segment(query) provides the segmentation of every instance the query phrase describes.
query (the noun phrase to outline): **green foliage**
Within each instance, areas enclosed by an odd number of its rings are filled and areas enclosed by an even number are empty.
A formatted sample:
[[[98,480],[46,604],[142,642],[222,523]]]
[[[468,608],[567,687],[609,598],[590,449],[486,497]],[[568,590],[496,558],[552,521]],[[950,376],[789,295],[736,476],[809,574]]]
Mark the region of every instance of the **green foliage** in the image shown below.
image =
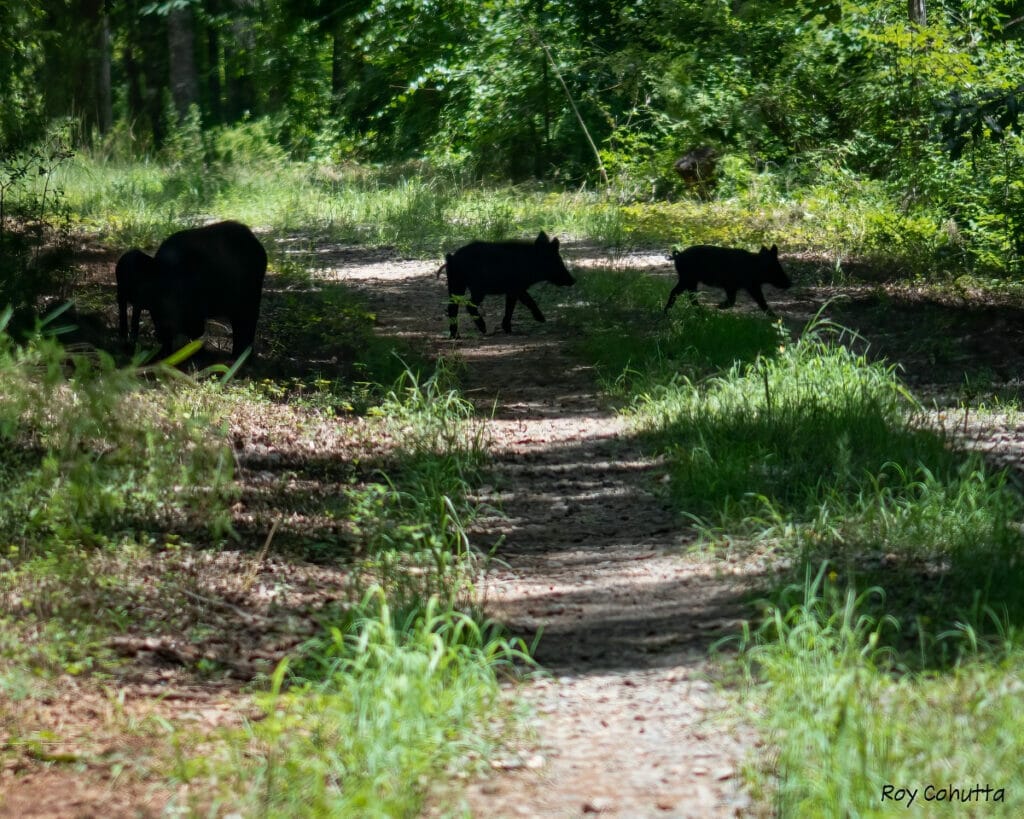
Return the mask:
[[[994,141],[1000,141],[1019,132],[1020,95],[1024,89],[1014,88],[1009,90],[1003,89],[983,93],[974,99],[968,99],[958,91],[954,91],[942,111],[946,118],[941,131],[946,140],[946,148],[953,159],[961,159],[969,143],[976,147],[985,137]]]
[[[40,68],[43,61],[42,42],[44,35],[45,16],[43,3],[36,0],[17,2],[5,0],[0,5],[0,158],[5,160],[9,154],[30,144],[42,133],[45,123],[43,112],[44,93],[35,80],[35,74]]]
[[[162,147],[160,158],[168,172],[163,191],[164,195],[181,202],[187,213],[201,212],[209,206],[226,182],[226,168],[215,154],[211,134],[203,129],[198,106],[192,105],[187,114],[179,122],[174,112],[173,105],[169,97],[165,100],[168,111],[167,120],[174,123],[169,129],[167,137]]]
[[[342,570],[336,602],[287,615],[321,622],[322,628],[281,665],[255,706],[259,717],[244,728],[205,734],[195,753],[190,725],[163,726],[160,741],[176,745],[150,773],[190,785],[199,802],[170,806],[185,810],[216,803],[229,809],[288,815],[412,815],[423,805],[437,779],[482,767],[510,728],[510,711],[499,699],[498,675],[528,660],[523,646],[506,640],[478,615],[475,582],[483,557],[470,545],[465,526],[475,513],[468,496],[485,456],[483,436],[444,363],[427,379],[408,369],[387,391],[372,417],[349,428],[365,430],[366,441],[350,441],[353,463],[333,464],[346,478],[317,501],[317,493],[302,502],[344,527],[350,551],[320,558],[352,561]],[[197,566],[212,563],[178,532],[215,540],[228,530],[228,505],[240,487],[253,507],[253,485],[236,486],[230,473],[234,460],[210,421],[238,409],[260,413],[258,390],[234,385],[225,391],[164,370],[116,369],[104,355],[74,356],[46,337],[18,346],[0,334],[0,492],[0,546],[0,693],[15,700],[41,694],[40,678],[108,672],[117,665],[110,633],[159,634],[168,630],[187,644],[225,623],[207,612],[194,618],[175,610],[183,601],[217,605],[220,594],[201,585],[193,592]],[[12,719],[8,752],[44,758],[58,734],[31,730]],[[291,402],[300,426],[335,405],[296,390],[273,396]],[[222,675],[221,661],[204,654],[182,673]],[[310,283],[299,266],[283,273],[289,287]],[[250,615],[225,600],[217,609]],[[288,484],[307,481],[289,470]]]
[[[1020,180],[1024,164],[1024,142],[1019,135],[1010,134],[997,144],[985,144],[973,148],[970,159],[959,162],[954,179],[957,200],[951,206],[956,214],[954,225],[964,233],[964,248],[971,261],[971,267],[982,274],[1011,275],[1017,278],[1024,269],[1024,185]]]
[[[320,641],[318,655],[323,671],[313,680],[294,679],[286,694],[282,686],[288,672],[285,666],[279,667],[271,693],[262,697],[263,718],[251,724],[229,747],[235,752],[213,766],[225,788],[224,806],[248,812],[279,816],[337,815],[384,816],[415,815],[422,809],[425,797],[442,778],[480,766],[500,740],[506,715],[498,697],[497,672],[523,654],[509,643],[486,635],[473,620],[429,600],[421,617],[397,624],[382,592],[372,590],[343,626],[332,627],[327,640]]]
[[[23,560],[63,550],[104,544],[112,532],[134,528],[200,525],[222,535],[228,530],[226,512],[233,462],[226,448],[209,437],[209,422],[205,421],[194,396],[170,390],[164,402],[145,389],[138,369],[117,369],[108,356],[68,355],[53,338],[38,337],[19,347],[3,330],[0,321],[0,382],[5,400],[0,404],[0,439],[4,444],[0,461],[0,521],[10,558]]]
[[[763,688],[766,727],[779,750],[772,769],[760,765],[752,771],[761,800],[772,803],[778,815],[841,815],[884,816],[908,804],[882,800],[885,785],[918,789],[914,807],[928,815],[963,804],[966,798],[951,799],[947,789],[955,787],[968,794],[978,785],[982,790],[966,800],[989,816],[1015,816],[1022,810],[1020,769],[1013,760],[1024,738],[1024,724],[1015,703],[1022,658],[1019,640],[1011,630],[994,652],[996,663],[968,660],[946,675],[891,675],[892,653],[884,647],[899,625],[890,617],[879,617],[865,609],[876,609],[883,592],[875,587],[857,595],[852,588],[842,591],[825,564],[815,574],[809,571],[804,584],[791,587],[781,602],[766,609],[764,625],[745,642],[744,666],[768,684]],[[962,639],[962,631],[946,638]]]
[[[8,638],[0,641],[0,686],[17,683],[19,667],[44,677],[106,671],[116,662],[107,640],[138,616],[134,602],[138,592],[118,562],[130,563],[156,532],[168,543],[183,534],[217,542],[232,534],[229,505],[236,497],[233,456],[216,427],[216,386],[196,384],[169,371],[116,367],[107,354],[68,353],[53,337],[37,334],[18,344],[2,329],[10,309],[0,321],[0,562],[0,621]],[[63,319],[57,316],[48,329],[56,330]]]
[[[214,129],[212,133],[213,151],[220,162],[229,168],[234,167],[257,166],[265,170],[277,170],[286,164],[288,156],[275,139],[272,130],[272,124],[267,118]]]

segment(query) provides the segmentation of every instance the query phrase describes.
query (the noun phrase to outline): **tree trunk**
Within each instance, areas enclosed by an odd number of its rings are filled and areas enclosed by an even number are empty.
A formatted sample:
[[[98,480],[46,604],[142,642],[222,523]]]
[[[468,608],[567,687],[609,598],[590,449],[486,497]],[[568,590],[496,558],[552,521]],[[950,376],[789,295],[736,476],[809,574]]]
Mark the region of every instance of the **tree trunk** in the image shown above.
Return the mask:
[[[215,25],[210,23],[207,28],[207,56],[208,60],[207,75],[207,87],[209,111],[212,121],[219,124],[223,122],[222,102],[221,67],[219,33]]]
[[[113,124],[111,66],[111,37],[109,16],[104,12],[101,16],[99,30],[99,52],[97,86],[98,122],[100,133],[105,134],[111,130]]]
[[[908,0],[908,16],[911,23],[919,26],[923,26],[927,24],[926,0]]]
[[[223,62],[225,74],[225,113],[227,122],[235,122],[255,112],[257,96],[250,66],[251,56],[255,43],[255,39],[250,22],[241,16],[232,20],[223,34]]]
[[[141,68],[136,59],[130,40],[125,46],[122,55],[122,64],[127,80],[128,89],[127,100],[129,119],[134,120],[141,119],[146,113],[143,92],[143,84]]]
[[[195,30],[191,7],[172,9],[167,16],[168,32],[168,50],[170,66],[170,84],[173,101],[179,118],[184,118],[190,106],[199,102],[199,85],[195,57]]]

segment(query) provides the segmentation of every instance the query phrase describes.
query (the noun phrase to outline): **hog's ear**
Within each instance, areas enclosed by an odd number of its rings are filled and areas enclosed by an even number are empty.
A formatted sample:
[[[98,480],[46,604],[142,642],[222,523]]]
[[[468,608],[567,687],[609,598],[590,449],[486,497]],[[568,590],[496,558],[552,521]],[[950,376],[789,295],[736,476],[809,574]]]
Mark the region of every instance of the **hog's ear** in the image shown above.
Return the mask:
[[[541,246],[548,244],[549,240],[547,234],[542,230],[538,235],[535,244]]]
[[[777,258],[778,254],[778,249],[776,244],[773,244],[770,250],[771,255],[776,258]]]
[[[768,255],[770,252],[768,248],[764,245],[762,245],[760,249],[760,254],[763,255]]]
[[[559,242],[558,238],[550,240],[550,247],[551,251],[557,253],[559,246]]]

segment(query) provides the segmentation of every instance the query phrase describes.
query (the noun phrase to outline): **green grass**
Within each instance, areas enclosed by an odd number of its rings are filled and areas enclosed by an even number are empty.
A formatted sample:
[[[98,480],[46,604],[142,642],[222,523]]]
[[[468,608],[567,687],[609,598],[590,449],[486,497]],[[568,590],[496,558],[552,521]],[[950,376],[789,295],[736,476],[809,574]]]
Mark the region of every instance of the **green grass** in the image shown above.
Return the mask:
[[[753,764],[750,774],[758,794],[779,816],[886,816],[910,806],[916,815],[945,816],[952,812],[969,815],[1018,816],[1024,808],[1024,778],[1018,761],[1024,742],[1024,724],[1019,707],[1024,657],[1016,631],[996,617],[983,624],[1000,636],[995,642],[974,645],[970,655],[943,673],[894,673],[899,658],[889,647],[898,624],[894,617],[873,615],[883,591],[871,587],[859,595],[850,586],[843,590],[824,565],[814,576],[809,571],[805,583],[788,589],[782,604],[766,610],[764,624],[749,638],[744,659],[757,687],[749,692],[760,700],[761,727],[777,752]],[[896,788],[917,791],[911,807],[909,794],[898,804]],[[974,632],[966,623],[961,632]],[[962,640],[963,633],[947,635]]]
[[[486,460],[486,443],[481,426],[473,419],[474,409],[455,389],[447,366],[441,359],[433,376],[421,380],[408,370],[374,411],[383,421],[377,433],[394,437],[397,445],[390,457],[392,465],[384,482],[352,490],[353,519],[363,538],[367,555],[362,581],[371,576],[373,584],[386,590],[390,607],[405,614],[419,610],[428,598],[440,597],[448,610],[471,610],[476,603],[473,583],[484,555],[471,547],[465,531],[475,512],[467,497]]]
[[[811,253],[822,262],[825,277],[832,277],[852,261],[867,261],[887,275],[912,276],[962,273],[963,254],[938,215],[904,211],[883,186],[824,168],[819,185],[796,187],[782,175],[746,173],[723,181],[715,201],[637,201],[623,191],[568,191],[537,183],[512,186],[482,185],[421,162],[394,167],[324,166],[287,161],[279,156],[267,156],[251,146],[208,151],[204,162],[202,148],[165,162],[123,162],[81,154],[60,168],[54,181],[74,217],[111,246],[152,248],[171,231],[210,217],[234,218],[255,226],[263,236],[302,235],[315,242],[394,247],[399,251],[436,257],[472,239],[527,238],[542,229],[553,235],[582,239],[606,248],[658,247],[705,242],[754,248],[777,241],[784,254]]]
[[[779,514],[802,518],[815,511],[827,495],[857,493],[868,476],[882,480],[888,463],[948,468],[949,457],[943,441],[933,434],[919,432],[908,422],[906,396],[888,367],[869,363],[848,349],[806,334],[800,341],[783,347],[775,356],[733,365],[720,375],[694,381],[683,379],[641,397],[635,411],[656,446],[670,454],[677,503],[691,512],[714,519],[716,524],[735,526],[768,504]]]
[[[213,378],[223,367],[190,377],[165,368],[118,367],[106,354],[70,353],[48,337],[18,345],[0,331],[0,520],[4,534],[0,563],[0,690],[12,703],[46,695],[46,681],[117,679],[133,661],[118,657],[113,645],[172,634],[185,675],[196,683],[221,677],[246,657],[200,648],[217,644],[225,612],[254,605],[247,597],[269,548],[284,572],[269,582],[285,592],[310,559],[331,567],[338,586],[324,604],[257,615],[273,630],[317,624],[314,636],[296,648],[274,676],[256,676],[251,684],[262,716],[244,730],[197,737],[186,722],[144,732],[151,756],[137,767],[141,776],[182,784],[180,807],[204,812],[214,804],[273,815],[410,815],[459,771],[485,766],[488,753],[512,728],[512,714],[498,702],[498,674],[527,655],[483,620],[474,584],[487,556],[465,533],[475,511],[467,494],[486,458],[486,439],[444,361],[428,376],[370,335],[373,317],[340,288],[317,286],[299,270],[288,270],[288,288],[309,290],[306,298],[272,304],[267,320],[289,340],[230,383]],[[71,743],[76,750],[56,760],[90,759],[87,741],[69,731],[35,724],[30,706],[3,713],[12,741],[2,755],[49,761],[54,743]],[[313,357],[340,359],[338,343],[352,345],[346,377],[284,376],[293,343]],[[252,551],[242,559],[243,576],[205,582],[223,547]],[[232,453],[229,442],[236,436],[266,441],[264,461]],[[300,442],[308,435],[331,443],[312,452]],[[389,386],[368,380],[400,372]]]
[[[574,290],[575,301],[568,310],[567,319],[577,331],[573,344],[579,354],[595,364],[603,386],[611,394],[627,400],[661,390],[678,379],[699,378],[728,368],[737,362],[749,362],[778,354],[783,338],[780,327],[759,316],[690,306],[683,299],[666,314],[663,308],[674,281],[670,276],[644,276],[593,269],[581,274]]]
[[[219,754],[182,770],[192,776],[215,774],[223,793],[217,808],[267,816],[417,816],[428,796],[457,774],[478,771],[506,734],[507,706],[499,700],[498,672],[521,653],[510,644],[485,634],[470,617],[429,602],[419,618],[398,621],[378,590],[315,647],[317,671],[312,679],[293,678],[286,692],[282,687],[288,669],[279,667],[270,693],[260,698],[263,718],[227,738]]]
[[[79,220],[92,227],[109,245],[126,248],[134,245],[152,249],[169,233],[210,215],[236,219],[252,225],[264,236],[268,230],[273,268],[273,237],[299,234],[316,246],[333,243],[395,248],[400,251],[437,256],[474,238],[493,239],[534,236],[541,228],[551,234],[574,232],[574,220],[565,216],[565,196],[548,196],[542,191],[465,187],[415,167],[399,178],[359,168],[330,171],[312,166],[289,164],[261,170],[233,166],[211,182],[209,169],[201,166],[192,170],[196,184],[183,187],[177,174],[155,166],[99,164],[83,158],[61,172],[61,180],[67,203]],[[596,197],[580,195],[574,211],[585,214]]]
[[[0,380],[5,398],[0,405],[0,527],[4,532],[8,556],[16,554],[20,560],[54,553],[70,543],[103,544],[121,526],[130,527],[145,521],[168,526],[201,519],[213,533],[223,533],[229,528],[225,508],[232,496],[233,461],[223,442],[208,434],[218,421],[203,390],[185,393],[177,389],[169,368],[146,371],[117,368],[105,354],[66,356],[59,342],[42,337],[26,345],[16,345],[3,331],[4,319],[0,317]],[[158,401],[145,386],[145,376],[164,377],[166,388]]]
[[[771,750],[750,762],[748,777],[761,802],[780,816],[889,815],[895,808],[885,786],[919,788],[914,809],[924,815],[946,815],[949,810],[1016,816],[1024,803],[1024,779],[1015,760],[1024,745],[1024,721],[1016,705],[1024,656],[1019,630],[1024,621],[1023,500],[1005,472],[989,468],[980,456],[958,452],[952,437],[934,429],[891,365],[866,359],[862,340],[819,320],[792,341],[766,320],[698,308],[659,320],[656,311],[668,285],[631,274],[598,273],[582,284],[585,305],[574,320],[587,331],[579,349],[596,365],[612,395],[624,402],[647,449],[663,456],[671,479],[666,491],[682,522],[697,529],[699,547],[724,552],[761,550],[789,566],[761,588],[760,614],[740,639],[739,663],[749,682],[739,706],[765,734]],[[949,804],[950,785],[979,798],[975,785],[1003,788],[1004,802]]]

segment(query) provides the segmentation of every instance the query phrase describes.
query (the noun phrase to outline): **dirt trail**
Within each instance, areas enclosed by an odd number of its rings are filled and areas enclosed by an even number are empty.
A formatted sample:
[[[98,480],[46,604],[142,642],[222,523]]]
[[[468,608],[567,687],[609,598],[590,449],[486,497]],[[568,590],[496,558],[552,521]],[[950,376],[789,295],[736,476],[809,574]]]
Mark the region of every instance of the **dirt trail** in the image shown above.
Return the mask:
[[[490,613],[529,641],[542,632],[537,657],[549,674],[508,692],[533,704],[535,738],[497,761],[495,775],[469,785],[465,804],[475,817],[608,815],[622,817],[747,815],[757,810],[742,788],[739,767],[760,750],[751,729],[726,719],[727,697],[707,652],[720,635],[734,632],[746,590],[764,584],[768,563],[758,555],[705,559],[685,551],[692,534],[658,499],[665,465],[644,455],[626,423],[602,402],[592,373],[565,353],[573,331],[559,308],[579,297],[576,289],[537,288],[536,296],[550,323],[537,325],[524,310],[515,320],[516,334],[479,337],[464,317],[465,341],[445,339],[444,283],[434,278],[437,260],[406,261],[360,247],[322,248],[322,275],[363,290],[379,317],[379,331],[459,363],[463,383],[487,424],[494,454],[493,469],[476,494],[484,506],[496,509],[474,522],[473,541],[485,548],[497,543],[497,559],[483,584]],[[56,765],[19,752],[0,759],[0,816],[155,816],[190,798],[184,785],[176,794],[149,778],[150,766],[163,764],[146,737],[124,727],[158,720],[213,728],[240,723],[239,685],[290,652],[314,626],[309,613],[343,583],[343,570],[238,551],[211,552],[201,559],[166,551],[139,567],[138,627],[112,647],[135,660],[112,687],[66,675],[0,717],[0,747],[12,726],[20,737],[52,729],[77,763]],[[798,286],[768,298],[795,336],[827,302],[828,317],[860,334],[845,339],[857,349],[889,360],[931,411],[925,421],[955,432],[962,445],[979,450],[1024,488],[1024,419],[1017,410],[1024,378],[1024,309],[1014,295],[872,280],[868,269],[859,284],[825,285],[832,266],[794,257],[784,262]],[[347,461],[345,434],[334,421],[297,434],[294,418],[284,409],[279,416],[237,419],[256,512],[263,479],[272,481],[282,452],[301,461],[325,445],[335,461]],[[572,267],[626,267],[664,278],[666,294],[675,276],[661,254],[635,254],[616,260],[571,245],[564,254]],[[178,588],[180,609],[163,633],[152,634],[146,593],[163,596]],[[191,669],[200,652],[232,670],[231,679],[197,682]],[[105,339],[112,324],[112,259],[104,257],[97,275],[109,313],[97,321]],[[209,636],[198,645],[179,639],[184,627],[200,624]],[[961,401],[999,406],[1003,412],[964,411]],[[293,606],[294,617],[269,617],[277,606]],[[502,304],[484,304],[493,329]],[[148,581],[157,577],[174,578],[169,586]],[[272,627],[252,629],[252,616]],[[735,309],[755,309],[743,297]]]
[[[525,310],[517,311],[512,334],[480,337],[463,314],[464,341],[445,340],[444,285],[433,277],[430,263],[393,261],[364,265],[340,263],[328,274],[364,291],[377,312],[380,333],[403,336],[463,364],[462,384],[488,421],[495,459],[490,485],[479,487],[480,500],[501,510],[474,523],[473,537],[477,544],[500,543],[496,553],[502,565],[491,571],[485,587],[489,612],[527,640],[543,630],[536,657],[551,676],[526,684],[517,692],[537,709],[535,745],[498,762],[499,773],[471,786],[466,800],[474,816],[568,817],[592,813],[626,817],[729,816],[746,813],[752,803],[741,787],[739,770],[757,741],[750,730],[724,721],[725,703],[707,659],[709,646],[724,633],[733,632],[744,611],[740,599],[755,565],[725,564],[682,554],[689,532],[675,520],[655,491],[665,472],[658,462],[643,455],[623,419],[601,404],[593,373],[565,354],[567,325],[559,323],[558,301],[572,297],[571,291],[538,288],[537,299],[550,321],[537,325]],[[496,327],[502,300],[484,306],[491,326]]]

